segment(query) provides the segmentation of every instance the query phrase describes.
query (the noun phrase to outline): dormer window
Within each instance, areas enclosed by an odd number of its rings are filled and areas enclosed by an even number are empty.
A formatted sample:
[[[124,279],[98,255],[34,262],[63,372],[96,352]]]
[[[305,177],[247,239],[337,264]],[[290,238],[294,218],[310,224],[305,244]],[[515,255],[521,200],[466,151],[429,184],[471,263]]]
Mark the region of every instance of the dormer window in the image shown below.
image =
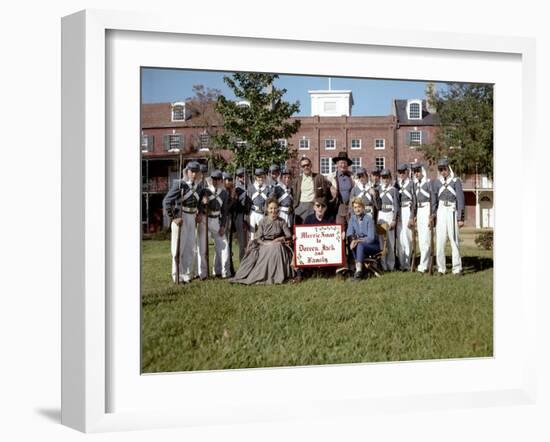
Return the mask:
[[[172,106],[172,121],[185,121],[186,117],[186,110],[185,103],[174,103]]]
[[[421,100],[409,100],[407,104],[407,115],[409,120],[418,120],[422,119],[422,114],[421,110],[422,108],[422,104]]]

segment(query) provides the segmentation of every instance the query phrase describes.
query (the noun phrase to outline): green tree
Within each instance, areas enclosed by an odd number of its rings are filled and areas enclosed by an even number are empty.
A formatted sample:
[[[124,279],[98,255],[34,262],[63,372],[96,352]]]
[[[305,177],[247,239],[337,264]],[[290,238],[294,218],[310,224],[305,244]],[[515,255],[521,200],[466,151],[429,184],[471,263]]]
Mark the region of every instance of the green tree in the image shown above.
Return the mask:
[[[435,92],[433,87],[427,89],[427,96],[428,104],[436,110],[439,120],[439,125],[434,143],[422,147],[425,156],[432,163],[445,156],[449,158],[455,171],[459,174],[481,172],[492,176],[493,170],[493,86],[489,84],[467,84],[449,83],[445,91]]]
[[[299,102],[290,103],[282,99],[287,90],[274,87],[273,82],[279,77],[273,74],[257,73],[236,73],[229,77],[225,76],[224,81],[231,89],[239,101],[230,100],[221,94],[217,99],[216,110],[222,116],[224,131],[214,137],[214,142],[218,148],[231,150],[235,156],[230,168],[245,167],[249,170],[254,167],[267,167],[271,164],[278,164],[282,163],[291,157],[293,152],[289,148],[289,143],[283,144],[280,140],[286,140],[298,131],[300,126],[300,120],[290,120],[291,116],[299,111]]]

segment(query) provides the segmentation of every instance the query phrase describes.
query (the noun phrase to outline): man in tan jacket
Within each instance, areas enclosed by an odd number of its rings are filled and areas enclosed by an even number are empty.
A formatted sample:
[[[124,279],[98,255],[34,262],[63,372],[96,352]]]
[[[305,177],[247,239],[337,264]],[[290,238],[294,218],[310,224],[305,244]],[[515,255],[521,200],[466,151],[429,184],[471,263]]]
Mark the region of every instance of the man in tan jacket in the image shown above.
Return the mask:
[[[295,224],[302,224],[307,216],[314,213],[313,205],[315,198],[324,198],[327,203],[330,198],[330,185],[323,175],[312,172],[312,163],[310,159],[306,157],[302,157],[299,162],[302,173],[294,179],[292,185],[294,201]]]

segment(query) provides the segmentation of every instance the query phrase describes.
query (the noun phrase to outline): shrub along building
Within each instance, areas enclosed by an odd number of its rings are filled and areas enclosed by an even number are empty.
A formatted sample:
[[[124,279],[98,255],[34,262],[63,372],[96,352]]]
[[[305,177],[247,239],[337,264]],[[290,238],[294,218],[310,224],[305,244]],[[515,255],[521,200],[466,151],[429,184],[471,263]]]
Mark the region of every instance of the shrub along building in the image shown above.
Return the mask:
[[[298,160],[305,155],[313,161],[313,170],[325,175],[336,171],[331,159],[342,151],[346,151],[353,162],[352,171],[362,166],[369,170],[375,167],[391,169],[394,178],[398,163],[425,162],[423,153],[417,148],[434,142],[438,122],[436,112],[422,99],[400,99],[392,101],[392,114],[385,116],[352,116],[353,95],[351,90],[318,90],[309,92],[311,103],[311,116],[292,117],[301,120],[300,129],[295,135],[281,143],[289,146],[297,155],[287,163],[298,173]],[[143,231],[151,233],[169,225],[168,220],[162,215],[162,199],[179,173],[181,160],[183,164],[192,159],[207,163],[213,148],[209,133],[223,130],[221,118],[210,108],[211,116],[206,120],[189,109],[188,102],[142,104],[141,116],[142,188],[142,217]],[[462,177],[466,204],[466,226],[481,228],[493,227],[493,194],[492,181],[485,175],[478,173]],[[220,151],[227,161],[231,160],[231,151]],[[436,177],[436,170],[432,167],[428,173],[432,179]]]

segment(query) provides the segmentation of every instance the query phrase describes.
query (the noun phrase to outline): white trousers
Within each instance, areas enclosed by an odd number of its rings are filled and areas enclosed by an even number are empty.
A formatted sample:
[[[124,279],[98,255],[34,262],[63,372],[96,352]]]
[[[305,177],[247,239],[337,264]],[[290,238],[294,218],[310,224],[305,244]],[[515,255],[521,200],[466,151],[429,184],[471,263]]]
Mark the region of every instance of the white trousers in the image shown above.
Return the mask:
[[[395,237],[395,230],[389,230],[389,226],[393,219],[393,211],[387,212],[379,211],[378,216],[378,224],[388,224],[387,235],[387,246],[386,255],[382,258],[381,263],[383,269],[388,271],[392,271],[395,266],[395,255],[394,251]],[[380,234],[379,239],[381,250],[383,246],[383,236]]]
[[[418,243],[420,251],[420,261],[416,271],[420,272],[427,272],[432,251],[431,248],[431,230],[429,226],[430,214],[430,205],[429,203],[424,206],[417,208],[417,219],[416,226],[418,234]]]
[[[440,203],[437,213],[436,232],[437,236],[436,251],[438,272],[445,273],[446,267],[445,246],[448,238],[450,242],[452,253],[452,273],[460,273],[462,270],[461,258],[459,250],[459,231],[455,208],[452,206],[445,206]]]
[[[255,237],[255,234],[256,228],[259,223],[264,217],[264,215],[251,210],[249,218],[250,232],[250,238],[252,241]]]
[[[279,210],[278,215],[280,218],[284,220],[289,228],[293,227],[292,226],[292,215],[285,211],[281,210]]]
[[[208,230],[212,238],[214,238],[215,254],[214,263],[212,271],[212,275],[216,275],[224,277],[228,277],[230,272],[229,267],[229,245],[225,234],[221,236],[218,233],[220,227],[219,218],[208,218]],[[199,278],[207,278],[208,263],[206,257],[206,216],[202,216],[201,223],[197,226],[198,232],[198,246],[197,263]]]
[[[408,226],[411,211],[409,207],[401,207],[401,216],[397,225],[397,250],[401,269],[409,269],[412,250],[412,230]]]
[[[181,228],[182,229],[180,237],[180,270],[179,268],[180,281],[189,282],[192,278],[192,269],[195,253],[196,229],[195,214],[182,213],[183,222]],[[173,221],[171,224],[171,243],[172,265],[171,275],[174,282],[176,281],[176,276],[178,271],[176,261],[177,241],[179,228]]]

